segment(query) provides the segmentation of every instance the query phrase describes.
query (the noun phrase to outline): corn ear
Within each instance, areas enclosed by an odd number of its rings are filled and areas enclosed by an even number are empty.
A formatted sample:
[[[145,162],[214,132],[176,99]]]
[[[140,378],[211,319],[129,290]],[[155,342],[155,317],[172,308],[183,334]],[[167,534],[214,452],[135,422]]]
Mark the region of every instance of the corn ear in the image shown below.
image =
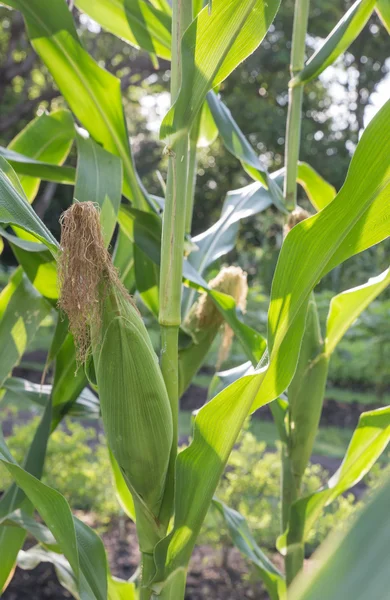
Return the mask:
[[[158,515],[165,487],[165,482],[173,436],[172,418],[169,401],[157,358],[142,320],[136,308],[121,296],[120,292],[114,290],[106,298],[102,315],[102,322],[98,332],[92,332],[92,351],[104,425],[109,445],[121,469],[127,483],[146,504],[154,515]]]
[[[140,314],[120,282],[102,239],[98,212],[92,203],[88,202],[71,206],[62,217],[62,262],[59,270],[61,274],[61,288],[60,305],[67,311],[71,329],[74,328],[76,340],[81,342],[81,358],[86,362],[92,355],[104,426],[109,445],[140,511],[157,522],[160,508],[164,493],[173,437],[172,416],[168,396],[156,355]]]

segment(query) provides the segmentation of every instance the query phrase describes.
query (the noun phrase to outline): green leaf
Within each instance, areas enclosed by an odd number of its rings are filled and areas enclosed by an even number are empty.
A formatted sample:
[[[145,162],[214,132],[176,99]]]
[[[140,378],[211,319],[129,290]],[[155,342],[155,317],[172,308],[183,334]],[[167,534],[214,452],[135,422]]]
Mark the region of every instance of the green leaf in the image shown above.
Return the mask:
[[[381,20],[389,34],[390,34],[390,4],[389,0],[377,0],[376,5],[376,10]]]
[[[77,132],[78,163],[76,183],[74,195],[76,201],[91,201],[98,204],[101,210],[100,217],[105,245],[108,246],[115,228],[121,199],[122,179],[122,166],[119,158],[105,150],[92,139]]]
[[[47,403],[43,416],[38,426],[24,462],[24,468],[34,476],[40,478],[42,474],[46,451],[47,441],[50,433],[51,415],[51,403]],[[2,526],[0,529],[0,554],[2,558],[0,565],[0,591],[3,589],[15,564],[19,550],[23,545],[25,538],[25,533],[23,530]],[[16,486],[16,484],[12,484],[8,490],[4,493],[0,500],[0,517],[2,518],[8,515],[18,508],[22,508],[29,515],[33,513],[34,508],[21,489]]]
[[[289,416],[289,425],[288,460],[291,470],[292,481],[296,490],[300,490],[302,478],[308,464],[312,451],[320,420],[328,372],[328,358],[323,354],[324,344],[321,333],[317,308],[313,293],[309,301],[304,333],[300,350],[299,358],[294,376],[288,388]],[[285,515],[286,520],[289,515]]]
[[[208,229],[202,233],[192,238],[193,243],[199,248],[191,253],[188,259],[191,265],[198,271],[200,275],[204,274],[207,268],[219,258],[229,252],[235,245],[239,228],[239,221],[250,216],[252,216],[269,208],[272,204],[272,200],[269,193],[262,184],[255,182],[240,189],[228,192],[223,205],[220,219]]]
[[[109,456],[112,469],[115,488],[117,498],[120,505],[127,516],[135,523],[136,519],[134,503],[133,498],[124,478],[119,466],[117,462],[110,449],[109,450]]]
[[[95,0],[91,3],[87,0],[76,0],[75,4],[79,9],[87,14],[104,28],[133,46],[145,50],[162,58],[169,60],[171,56],[171,18],[167,13],[157,9],[143,0]]]
[[[347,533],[342,535],[333,535],[320,547],[313,560],[314,568],[298,577],[291,590],[291,600],[345,600],[350,598],[354,600],[382,600],[388,596],[389,577],[388,564],[386,559],[390,534],[390,521],[388,517],[388,513],[390,502],[390,484],[388,480],[359,515]]]
[[[72,515],[68,503],[60,493],[44,484],[18,465],[9,452],[1,433],[0,435],[0,460],[7,469],[17,484],[24,492],[49,528],[70,564],[77,580],[79,582],[80,596],[81,600],[107,600],[107,563],[103,545],[99,537],[88,527]]]
[[[51,307],[34,289],[23,274],[22,268],[18,268],[12,276],[8,284],[2,291],[0,295],[0,337],[2,341],[0,349],[0,387],[12,370],[20,361],[24,353],[33,339],[43,319],[49,314]]]
[[[390,407],[387,407],[364,413],[360,417],[358,425],[352,437],[342,464],[338,470],[331,478],[325,487],[314,493],[300,499],[291,506],[290,525],[289,531],[278,539],[278,549],[283,552],[287,541],[287,545],[302,543],[325,507],[346,491],[358,483],[368,472],[386,448],[390,440]]]
[[[75,168],[67,166],[59,166],[33,159],[26,155],[13,151],[8,148],[0,147],[0,155],[8,161],[17,173],[24,177],[20,177],[21,181],[43,179],[48,181],[52,181],[63,184],[73,184],[75,180]]]
[[[230,508],[225,504],[214,498],[213,505],[222,516],[228,528],[234,544],[251,562],[254,565],[266,587],[271,600],[286,600],[287,596],[285,580],[283,576],[258,546],[250,530],[246,519],[238,512]]]
[[[4,382],[3,387],[5,391],[4,400],[6,399],[11,402],[14,400],[20,402],[33,402],[38,405],[45,407],[50,396],[52,389],[52,385],[43,385],[34,383],[21,378],[11,377]],[[100,418],[100,407],[99,400],[91,390],[86,387],[77,398],[68,412],[69,415],[80,418]]]
[[[58,243],[43,223],[36,214],[28,202],[21,185],[14,171],[7,161],[0,156],[0,223],[7,225],[15,225],[34,236],[40,241],[46,245],[55,257],[59,248]]]
[[[297,182],[302,186],[312,204],[317,211],[321,210],[331,202],[336,197],[336,189],[318,174],[309,164],[303,162],[299,162],[298,167]]]
[[[87,385],[87,380],[83,369],[77,368],[74,341],[72,335],[68,334],[56,357],[52,394],[53,410],[53,420],[52,427],[55,428],[61,420],[72,408],[74,403]]]
[[[193,21],[184,34],[181,45],[182,57],[182,83],[178,98],[164,119],[160,131],[160,138],[164,139],[181,131],[189,131],[195,117],[205,100],[207,92],[221,82],[244,60],[258,47],[270,26],[279,6],[279,0],[214,0],[211,14],[206,6]]]
[[[283,196],[282,191],[274,180],[269,175],[266,168],[261,162],[259,158],[234,120],[229,110],[214,92],[210,91],[207,95],[207,101],[213,117],[225,146],[231,154],[240,160],[244,168],[251,177],[257,181],[260,181],[268,190],[276,206],[283,212],[287,212],[284,205]]]
[[[384,150],[390,142],[390,100],[377,114],[363,134],[353,157],[344,185],[333,201],[317,214],[295,226],[287,236],[281,250],[273,282],[268,320],[268,342],[270,361],[260,395],[254,405],[253,410],[266,398],[270,400],[280,395],[288,386],[296,368],[303,332],[309,295],[320,279],[333,268],[348,258],[368,248],[386,238],[390,232],[390,168]]]
[[[289,86],[293,86],[308,82],[316,77],[321,73],[339,57],[346,50],[359,34],[370,17],[375,6],[376,0],[357,0],[346,13],[336,26],[330,33],[324,42],[308,61],[302,71],[292,79]]]
[[[48,114],[43,114],[32,120],[11,142],[5,152],[0,152],[22,176],[19,178],[27,198],[31,204],[39,190],[40,178],[61,183],[74,183],[75,171],[70,167],[61,167],[69,152],[75,136],[74,123],[70,111],[61,109]]]
[[[48,528],[39,523],[29,515],[20,510],[18,510],[0,519],[0,525],[4,525],[12,527],[18,527],[23,529],[38,540],[42,544],[48,548],[52,548],[54,550],[58,550],[58,546],[54,537]]]
[[[108,151],[121,157],[124,170],[124,193],[139,207],[148,208],[144,191],[136,173],[132,159],[127,130],[123,112],[119,79],[100,67],[84,49],[79,40],[72,17],[65,0],[6,0],[4,4],[21,11],[25,19],[29,36],[33,46],[47,66],[60,90],[75,116],[89,132],[94,139]]]
[[[327,321],[327,330],[325,344],[325,352],[329,357],[345,333],[348,329],[358,317],[367,307],[390,283],[390,267],[378,276],[370,278],[365,284],[346,291],[332,298]]]
[[[154,315],[158,318],[159,304],[159,294],[158,290],[159,280],[160,249],[161,239],[161,219],[155,214],[137,210],[126,206],[122,206],[119,215],[119,221],[122,231],[134,244],[134,270],[137,290],[145,304]]]
[[[217,139],[218,135],[218,129],[211,113],[209,105],[207,101],[205,101],[202,106],[200,120],[198,135],[196,146],[198,148],[203,148],[208,147]]]
[[[108,584],[108,600],[138,600],[139,597],[136,590],[135,584],[129,581],[125,581],[114,577],[109,577]]]
[[[134,257],[134,251],[133,244],[120,227],[119,229],[113,253],[113,260],[114,266],[118,269],[121,280],[129,292],[134,294],[135,288]]]
[[[17,560],[18,567],[24,570],[31,570],[36,568],[41,563],[51,563],[55,570],[58,579],[61,585],[75,598],[79,600],[80,596],[78,592],[78,585],[69,563],[63,555],[56,552],[49,551],[38,545],[30,548],[26,551],[21,550],[18,555]]]

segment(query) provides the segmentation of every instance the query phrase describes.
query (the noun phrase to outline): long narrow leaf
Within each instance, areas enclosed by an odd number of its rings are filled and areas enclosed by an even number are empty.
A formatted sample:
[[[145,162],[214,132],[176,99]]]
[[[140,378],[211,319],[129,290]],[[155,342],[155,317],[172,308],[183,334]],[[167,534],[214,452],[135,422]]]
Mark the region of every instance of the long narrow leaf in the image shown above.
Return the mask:
[[[161,127],[160,136],[162,140],[182,130],[189,130],[206,97],[208,91],[222,81],[244,60],[258,47],[270,26],[279,6],[279,0],[214,0],[211,14],[207,7],[202,10],[186,31],[182,39],[182,83],[178,99],[165,118]]]
[[[75,115],[96,141],[108,151],[121,157],[124,170],[124,192],[138,207],[149,208],[144,193],[133,164],[121,99],[120,80],[99,66],[84,49],[79,40],[72,17],[65,0],[5,0],[4,4],[21,11],[25,19],[30,39],[35,49],[47,66],[60,90]]]
[[[318,50],[313,55],[309,60],[302,71],[290,82],[292,86],[307,82],[318,76],[344,52],[359,34],[368,20],[375,6],[376,0],[357,0],[347,12],[332,31]]]
[[[55,256],[59,247],[58,243],[31,207],[25,195],[21,184],[12,168],[6,160],[0,156],[0,223],[7,225],[16,225],[28,233],[32,234],[47,246]]]

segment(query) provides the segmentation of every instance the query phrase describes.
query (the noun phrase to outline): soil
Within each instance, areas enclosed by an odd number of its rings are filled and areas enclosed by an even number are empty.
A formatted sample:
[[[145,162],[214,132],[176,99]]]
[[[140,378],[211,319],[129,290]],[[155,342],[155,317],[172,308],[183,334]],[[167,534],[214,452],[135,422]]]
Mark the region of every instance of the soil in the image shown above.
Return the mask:
[[[270,598],[256,577],[250,575],[247,565],[237,550],[233,548],[229,549],[228,555],[222,556],[208,546],[196,547],[190,565],[187,584],[186,600],[244,600],[248,599],[265,600]],[[2,596],[3,600],[63,600],[73,598],[58,582],[53,566],[46,563],[40,565],[32,571],[24,571],[17,568],[13,578],[7,589]],[[115,523],[111,530],[103,535],[105,545],[113,574],[120,578],[127,579],[131,577],[137,568],[139,557],[134,525],[129,522],[124,523],[120,521]]]

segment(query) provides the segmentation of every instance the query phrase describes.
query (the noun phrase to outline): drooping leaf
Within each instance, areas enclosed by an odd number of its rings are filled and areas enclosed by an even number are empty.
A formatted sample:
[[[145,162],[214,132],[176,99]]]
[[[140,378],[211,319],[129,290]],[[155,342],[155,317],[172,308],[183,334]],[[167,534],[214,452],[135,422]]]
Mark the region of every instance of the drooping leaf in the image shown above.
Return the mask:
[[[228,528],[234,544],[250,561],[254,565],[266,587],[271,600],[286,600],[287,596],[286,585],[284,577],[262,551],[257,544],[252,534],[245,518],[238,512],[230,508],[216,498],[213,498],[213,505],[222,516]]]
[[[183,130],[189,131],[195,117],[205,100],[207,92],[221,82],[244,60],[258,47],[270,26],[279,6],[278,0],[220,0],[214,0],[211,14],[206,6],[187,29],[182,39],[181,49],[182,53],[182,85],[176,102],[164,119],[160,131],[160,138],[164,139]]]
[[[330,356],[338,343],[348,329],[363,311],[390,283],[390,267],[378,276],[370,278],[367,283],[352,289],[346,291],[332,298],[327,321],[327,328],[325,344],[325,353]]]
[[[282,190],[279,187],[274,179],[270,177],[265,166],[261,162],[259,158],[234,120],[229,110],[214,92],[210,91],[207,95],[207,102],[224,144],[231,153],[242,162],[243,167],[252,178],[263,183],[268,190],[276,206],[283,212],[287,212],[284,205]]]
[[[359,34],[368,20],[375,6],[376,0],[357,0],[355,2],[331,32],[324,42],[308,61],[302,71],[294,77],[290,84],[292,86],[307,82],[318,76],[321,73],[330,65],[346,50]]]
[[[74,114],[97,142],[110,152],[117,155],[122,159],[124,172],[124,193],[133,201],[136,206],[148,209],[144,191],[134,168],[123,111],[119,79],[100,67],[84,49],[79,40],[69,8],[64,0],[5,0],[4,4],[21,11],[26,22],[29,37],[34,48],[45,63]]]
[[[11,141],[5,153],[1,153],[21,175],[20,180],[25,193],[30,203],[34,200],[40,186],[40,179],[45,179],[62,183],[74,183],[75,171],[72,167],[61,167],[67,156],[74,140],[75,132],[73,119],[69,111],[62,109],[48,114],[44,113],[33,120]]]
[[[87,0],[76,0],[75,4],[79,9],[87,14],[104,28],[133,46],[145,50],[162,58],[169,60],[171,56],[171,19],[168,14],[152,6],[143,0],[95,0],[91,3]]]
[[[7,225],[16,225],[46,245],[55,257],[59,247],[58,243],[44,224],[39,218],[29,204],[19,180],[12,168],[6,160],[0,156],[0,223]]]
[[[120,159],[116,156],[105,150],[92,139],[84,136],[81,132],[77,134],[78,162],[76,183],[74,195],[76,201],[91,201],[98,204],[100,208],[100,219],[105,243],[108,247],[115,228],[121,198],[122,180],[122,167]]]

